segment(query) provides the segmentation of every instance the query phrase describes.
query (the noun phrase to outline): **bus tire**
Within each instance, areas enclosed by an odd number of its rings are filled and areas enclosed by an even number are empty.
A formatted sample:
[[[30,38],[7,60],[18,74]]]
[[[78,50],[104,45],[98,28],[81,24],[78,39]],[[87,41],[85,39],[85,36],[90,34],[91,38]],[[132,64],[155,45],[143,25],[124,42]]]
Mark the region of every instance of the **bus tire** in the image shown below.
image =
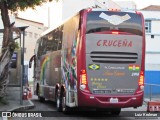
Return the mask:
[[[39,84],[37,84],[36,91],[37,97],[38,95],[38,100],[41,102],[45,102],[45,98],[40,96],[40,89]]]
[[[113,109],[111,112],[111,114],[115,115],[119,115],[121,111],[121,108],[115,108],[117,109]]]
[[[39,101],[43,103],[44,101],[45,103],[45,98],[40,96],[38,96]]]
[[[40,93],[39,92],[39,84],[37,84],[36,89],[36,94],[38,97]]]
[[[66,107],[66,96],[63,94],[61,98],[62,102],[62,112],[66,114],[69,114],[70,113],[70,109],[67,105]]]
[[[56,92],[56,107],[58,112],[61,112],[62,110],[62,102],[61,97],[58,89]]]

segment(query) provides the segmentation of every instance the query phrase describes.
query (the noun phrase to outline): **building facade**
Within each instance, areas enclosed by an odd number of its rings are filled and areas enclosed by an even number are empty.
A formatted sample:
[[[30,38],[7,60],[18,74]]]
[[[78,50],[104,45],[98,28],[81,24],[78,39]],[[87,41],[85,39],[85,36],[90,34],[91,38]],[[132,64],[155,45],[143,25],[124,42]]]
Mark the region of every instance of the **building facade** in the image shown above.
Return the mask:
[[[45,31],[46,29],[46,27],[44,27],[43,23],[41,23],[25,19],[17,17],[15,19],[15,26],[18,27],[24,26],[28,26],[28,28],[26,28],[25,33],[25,39],[24,54],[24,58],[25,62],[24,62],[27,66],[29,63],[30,58],[34,55],[34,51],[37,39],[40,37],[41,33]],[[28,70],[28,80],[32,80],[33,78],[33,67],[29,69]]]
[[[19,27],[28,26],[28,28],[26,28],[25,33],[25,38],[24,55],[24,61],[25,65],[28,65],[29,63],[30,58],[34,55],[34,51],[37,39],[40,37],[41,33],[45,31],[46,29],[46,27],[44,27],[43,23],[41,23],[25,19],[17,17],[11,16],[11,18],[10,16],[11,22],[15,22],[15,27]],[[28,71],[28,79],[31,80],[33,76],[33,71],[34,70],[30,69]],[[3,35],[1,32],[0,37],[0,50],[2,46]],[[0,23],[0,29],[3,29],[3,25],[1,20]],[[16,42],[18,42],[20,47],[20,39],[17,39]],[[21,43],[22,45],[23,34],[21,34],[22,38],[21,39]]]
[[[146,53],[145,70],[146,71],[145,78],[145,83],[156,84],[160,84],[160,46],[159,48],[160,42],[160,10],[160,6],[151,5],[145,8],[140,11],[143,15],[145,20],[146,38]],[[159,88],[158,87],[154,87],[154,93],[160,92]]]
[[[24,59],[25,61],[29,61],[30,58],[34,53],[35,44],[38,38],[40,37],[41,33],[45,31],[46,29],[46,27],[44,27],[43,23],[41,23],[25,19],[17,17],[12,16],[10,17],[11,21],[11,22],[15,22],[15,25],[13,26],[18,27],[28,26],[28,27],[25,31],[25,46],[24,50],[25,54],[24,55]],[[2,45],[3,36],[2,32],[0,35],[0,49]],[[0,29],[3,29],[3,25],[1,20],[0,23]],[[19,43],[20,43],[19,39],[15,40]]]
[[[36,21],[27,20],[22,18],[16,17],[15,20],[16,21],[15,24],[16,27],[27,26],[29,27],[27,29],[26,27],[25,34],[25,44],[24,53],[25,51],[24,55],[24,59],[25,61],[29,61],[31,57],[34,53],[34,50],[37,39],[40,37],[41,33],[45,31],[45,27],[44,27],[43,23],[35,22]]]

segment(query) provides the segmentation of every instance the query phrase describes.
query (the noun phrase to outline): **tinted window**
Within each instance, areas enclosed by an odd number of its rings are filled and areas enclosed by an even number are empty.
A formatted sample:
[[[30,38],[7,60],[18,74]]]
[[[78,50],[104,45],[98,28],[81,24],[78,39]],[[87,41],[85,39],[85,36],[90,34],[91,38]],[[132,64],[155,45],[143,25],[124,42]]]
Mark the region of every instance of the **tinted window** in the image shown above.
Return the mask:
[[[88,12],[87,21],[87,28],[86,32],[87,34],[90,33],[100,32],[107,31],[117,30],[121,32],[125,32],[133,34],[140,35],[142,36],[142,20],[140,15],[139,14],[124,12],[120,12],[102,11],[94,11],[89,13]]]
[[[40,56],[48,53],[49,52],[60,50],[61,50],[62,46],[62,40],[63,30],[63,26],[61,26],[51,32],[47,34],[42,37],[40,42],[39,43],[39,47],[38,52],[39,52],[38,56]]]
[[[36,43],[35,50],[34,49],[36,56],[38,52],[38,50],[40,39],[38,39]]]

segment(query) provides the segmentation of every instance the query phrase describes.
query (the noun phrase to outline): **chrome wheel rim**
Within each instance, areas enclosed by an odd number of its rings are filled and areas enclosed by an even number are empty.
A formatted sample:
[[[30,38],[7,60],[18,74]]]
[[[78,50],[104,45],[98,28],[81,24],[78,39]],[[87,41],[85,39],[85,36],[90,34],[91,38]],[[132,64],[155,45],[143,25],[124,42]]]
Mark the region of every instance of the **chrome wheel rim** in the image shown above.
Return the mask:
[[[62,111],[65,111],[66,109],[65,97],[63,97],[62,100]]]
[[[61,107],[60,106],[60,100],[58,96],[57,97],[57,103],[56,101],[57,105],[57,108]]]

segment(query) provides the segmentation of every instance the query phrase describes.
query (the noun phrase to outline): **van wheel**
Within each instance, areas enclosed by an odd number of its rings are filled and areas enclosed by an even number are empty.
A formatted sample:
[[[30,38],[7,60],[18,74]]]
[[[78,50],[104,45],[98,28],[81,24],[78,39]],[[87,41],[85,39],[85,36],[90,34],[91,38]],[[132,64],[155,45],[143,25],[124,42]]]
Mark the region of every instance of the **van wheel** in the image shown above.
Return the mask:
[[[121,111],[121,108],[116,108],[118,109],[113,109],[111,112],[111,114],[115,115],[119,115]]]
[[[56,103],[57,111],[61,112],[62,110],[62,101],[58,90],[56,93]]]

